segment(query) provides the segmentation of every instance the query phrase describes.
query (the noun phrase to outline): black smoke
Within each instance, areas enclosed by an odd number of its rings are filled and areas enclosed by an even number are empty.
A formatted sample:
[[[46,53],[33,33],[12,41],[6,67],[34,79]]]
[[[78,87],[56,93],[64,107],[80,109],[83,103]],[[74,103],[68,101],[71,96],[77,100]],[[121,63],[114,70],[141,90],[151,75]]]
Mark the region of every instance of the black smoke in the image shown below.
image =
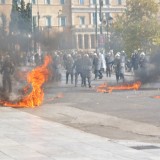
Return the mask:
[[[136,79],[141,81],[143,85],[144,84],[146,83],[157,82],[159,79],[160,81],[160,49],[157,49],[157,50],[151,53],[151,55],[147,56],[147,60],[145,68],[142,68],[135,72]]]

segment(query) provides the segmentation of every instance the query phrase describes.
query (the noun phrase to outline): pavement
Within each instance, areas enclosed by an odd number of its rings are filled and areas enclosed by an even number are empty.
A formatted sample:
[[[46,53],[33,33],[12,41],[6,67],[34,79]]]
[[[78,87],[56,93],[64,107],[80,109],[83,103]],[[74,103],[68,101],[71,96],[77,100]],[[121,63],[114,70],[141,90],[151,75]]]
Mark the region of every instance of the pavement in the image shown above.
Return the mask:
[[[0,130],[0,160],[160,160],[160,143],[144,143],[131,140],[116,140],[107,138],[93,134],[85,132],[57,122],[29,113],[22,109],[16,109],[8,107],[0,107],[0,123],[1,121]],[[92,113],[85,111],[82,114],[82,111],[75,109],[72,108],[72,115],[80,115],[72,118],[76,121],[80,121],[80,122],[88,120],[87,117],[96,117],[110,126],[114,119],[114,126],[121,124],[125,122],[127,127],[126,131],[132,130],[134,133],[134,128],[139,128],[135,133],[142,134],[147,133],[153,136],[160,136],[160,131],[159,127],[155,127],[151,125],[142,123],[133,124],[137,126],[132,129],[133,121],[128,121],[120,119],[110,116],[103,116],[98,114]],[[63,109],[64,113],[60,114],[67,114],[67,116],[72,116],[68,106],[64,106]],[[50,105],[44,103],[41,108],[47,108],[48,113],[52,111],[49,109]],[[31,109],[29,110],[33,112],[40,109],[35,107],[34,111]],[[91,120],[94,124],[97,122],[92,119]],[[60,116],[59,110],[57,110],[58,115]],[[56,116],[56,111],[53,115]]]
[[[0,107],[0,123],[1,121],[0,130],[0,160],[160,160],[160,144],[140,144],[140,146],[135,142],[127,142],[116,141],[78,130],[55,122],[45,120],[37,116],[26,113],[19,110],[7,107]]]

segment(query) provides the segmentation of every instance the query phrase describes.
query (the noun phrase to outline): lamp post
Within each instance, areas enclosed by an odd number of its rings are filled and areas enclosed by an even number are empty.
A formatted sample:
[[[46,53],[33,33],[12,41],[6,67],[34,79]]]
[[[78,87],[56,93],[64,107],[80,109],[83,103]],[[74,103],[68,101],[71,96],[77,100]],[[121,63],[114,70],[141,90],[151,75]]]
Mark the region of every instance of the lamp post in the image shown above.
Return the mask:
[[[40,18],[39,11],[39,4],[38,0],[37,1],[37,18],[38,30],[39,33],[39,22]]]
[[[39,38],[40,24],[39,23],[40,19],[39,8],[39,4],[38,0],[37,1],[37,28],[36,33],[37,33],[36,37],[38,38],[36,38],[35,47],[34,46],[35,50],[39,52],[39,46],[40,48],[39,44],[38,40],[39,42]]]
[[[98,13],[97,6],[97,0],[96,0],[95,9],[95,21],[96,25],[95,29],[96,41],[96,52],[97,54],[98,44],[98,26],[97,22],[98,24],[97,19],[97,11]]]
[[[107,25],[106,23],[107,27],[106,29],[107,33],[107,39],[106,37],[108,45],[108,49],[110,49],[109,40],[110,39],[109,36],[109,24],[112,23],[113,19],[111,16],[108,16],[106,20]]]
[[[59,26],[60,26],[59,22],[59,18],[60,12],[63,10],[59,10],[58,13],[58,19],[57,17],[58,21],[58,29],[59,31]]]
[[[59,31],[60,22],[59,24],[59,18],[60,12],[63,10],[59,10],[58,13],[58,19],[57,17],[58,21],[58,33]],[[58,38],[58,51],[60,48],[59,44],[60,40],[59,38],[61,37],[58,37]]]

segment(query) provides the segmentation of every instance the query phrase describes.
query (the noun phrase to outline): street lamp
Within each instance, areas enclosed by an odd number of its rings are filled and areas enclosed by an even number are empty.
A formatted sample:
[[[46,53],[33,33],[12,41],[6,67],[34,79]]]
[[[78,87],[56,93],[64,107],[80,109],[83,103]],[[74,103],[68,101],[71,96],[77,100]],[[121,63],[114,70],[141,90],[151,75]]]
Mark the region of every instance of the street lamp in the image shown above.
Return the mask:
[[[59,16],[61,11],[62,13],[62,10],[59,10],[58,13],[58,33],[59,31],[59,25],[60,27],[59,20]],[[60,48],[59,44],[60,40],[59,39],[61,37],[58,37],[58,49]]]
[[[39,22],[40,18],[39,9],[39,4],[38,0],[37,1],[37,15],[38,27],[38,33],[39,31]]]
[[[96,52],[97,54],[98,44],[98,26],[97,22],[98,24],[97,17],[97,11],[98,13],[97,6],[97,0],[96,0],[95,5],[95,21],[96,25],[95,29],[96,39]]]
[[[113,20],[114,19],[110,16],[108,16],[106,20],[106,26],[107,24],[106,28],[107,27],[106,29],[107,33],[107,37],[108,49],[110,49],[109,40],[110,39],[109,36],[109,24],[111,24]]]
[[[59,10],[58,13],[58,31],[59,29],[59,25],[60,27],[59,20],[59,16],[61,11],[62,13],[62,10]]]

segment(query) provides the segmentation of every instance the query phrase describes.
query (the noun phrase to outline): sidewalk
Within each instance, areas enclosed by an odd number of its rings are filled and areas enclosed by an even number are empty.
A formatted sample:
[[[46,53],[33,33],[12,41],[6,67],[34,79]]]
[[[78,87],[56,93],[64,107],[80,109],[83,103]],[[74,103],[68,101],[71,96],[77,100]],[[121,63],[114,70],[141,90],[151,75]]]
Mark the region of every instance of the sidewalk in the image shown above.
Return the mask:
[[[16,109],[0,107],[0,123],[1,121],[0,130],[0,160],[160,160],[160,155],[145,152],[131,148],[122,144],[119,144],[108,139],[94,135],[83,132],[61,124],[49,121],[44,120],[39,117],[20,111]]]

